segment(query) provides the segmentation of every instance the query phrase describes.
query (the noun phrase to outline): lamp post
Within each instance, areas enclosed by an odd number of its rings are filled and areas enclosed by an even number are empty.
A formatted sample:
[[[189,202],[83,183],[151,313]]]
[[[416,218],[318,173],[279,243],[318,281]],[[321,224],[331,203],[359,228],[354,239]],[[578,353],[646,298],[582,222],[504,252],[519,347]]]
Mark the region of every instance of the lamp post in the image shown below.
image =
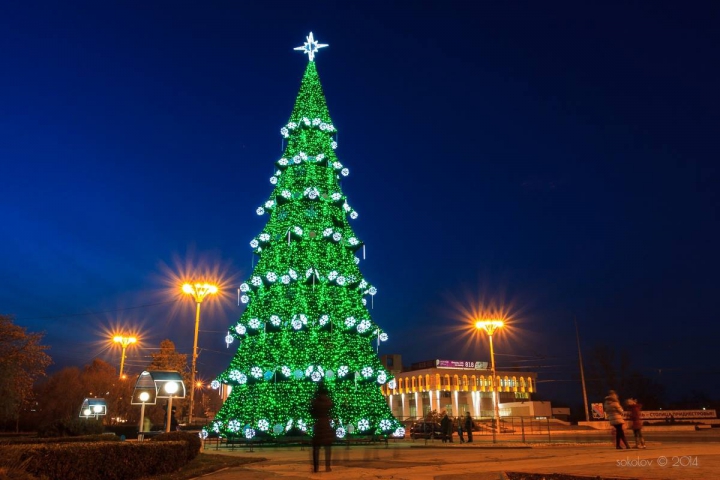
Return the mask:
[[[200,318],[201,304],[207,295],[212,294],[216,294],[218,290],[217,286],[206,283],[199,283],[191,284],[187,283],[182,286],[183,292],[192,296],[196,303],[196,313],[192,361],[191,374],[190,404],[189,413],[189,423],[192,424],[193,420],[194,398],[197,352],[197,347],[199,326]]]
[[[166,432],[170,432],[171,428],[172,410],[172,401],[173,395],[179,390],[179,386],[176,382],[172,381],[167,381],[163,387],[166,393],[169,395],[168,400],[167,409],[166,428]]]
[[[119,378],[123,379],[123,373],[125,357],[126,350],[128,346],[137,342],[137,339],[134,337],[116,336],[112,339],[114,343],[119,343],[122,349],[119,376]]]
[[[145,407],[146,403],[150,400],[151,396],[149,392],[143,391],[138,396],[138,398],[141,402],[141,411],[138,430],[140,436],[144,431],[144,425]]]
[[[497,391],[498,386],[497,385],[495,363],[494,358],[493,339],[493,335],[497,329],[502,328],[505,323],[501,320],[478,320],[475,324],[476,328],[483,330],[487,333],[489,339],[491,363],[491,370],[493,390],[493,402],[494,406],[493,423],[493,444],[496,440],[496,429],[499,428],[499,407]]]

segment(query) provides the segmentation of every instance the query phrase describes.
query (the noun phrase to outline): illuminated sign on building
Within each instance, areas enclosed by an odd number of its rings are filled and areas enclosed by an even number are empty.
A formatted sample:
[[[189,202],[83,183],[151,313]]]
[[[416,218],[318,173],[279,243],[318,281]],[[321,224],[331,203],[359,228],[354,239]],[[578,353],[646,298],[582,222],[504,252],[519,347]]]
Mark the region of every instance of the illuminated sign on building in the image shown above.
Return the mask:
[[[411,369],[415,370],[431,368],[457,369],[470,370],[487,370],[489,366],[488,362],[478,361],[468,361],[446,360],[436,359],[438,360],[431,360],[415,363],[411,365]]]

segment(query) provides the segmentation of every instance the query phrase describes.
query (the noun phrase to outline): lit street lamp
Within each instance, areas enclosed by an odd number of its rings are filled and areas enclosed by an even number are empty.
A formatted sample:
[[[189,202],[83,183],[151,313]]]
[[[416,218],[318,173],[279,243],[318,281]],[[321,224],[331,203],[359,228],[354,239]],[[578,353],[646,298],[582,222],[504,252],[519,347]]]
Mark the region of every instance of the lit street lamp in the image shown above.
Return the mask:
[[[114,343],[119,343],[122,349],[119,376],[119,378],[123,379],[123,371],[124,367],[125,357],[126,350],[128,346],[137,342],[137,339],[134,337],[116,336],[112,339]]]
[[[487,334],[489,339],[491,363],[491,373],[492,377],[494,413],[493,420],[493,442],[495,442],[496,429],[499,429],[499,403],[497,392],[498,384],[497,386],[495,363],[494,358],[493,339],[493,335],[497,329],[502,328],[505,323],[501,320],[478,320],[475,324],[476,328],[484,330]]]
[[[192,296],[196,303],[196,313],[193,350],[192,360],[190,390],[189,424],[192,424],[193,420],[194,397],[197,354],[197,347],[200,316],[201,304],[207,295],[212,294],[216,294],[218,290],[217,286],[206,283],[201,283],[191,284],[187,283],[182,286],[183,292]]]

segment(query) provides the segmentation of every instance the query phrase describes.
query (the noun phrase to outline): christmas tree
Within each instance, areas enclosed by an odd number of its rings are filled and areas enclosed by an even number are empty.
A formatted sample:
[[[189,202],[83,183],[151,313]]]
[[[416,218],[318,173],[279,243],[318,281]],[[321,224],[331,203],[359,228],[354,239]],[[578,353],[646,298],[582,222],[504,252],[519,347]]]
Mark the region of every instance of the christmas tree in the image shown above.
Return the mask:
[[[238,340],[240,344],[230,366],[212,383],[216,389],[223,383],[232,386],[231,393],[213,422],[205,429],[224,435],[243,435],[250,439],[256,435],[282,436],[289,433],[311,432],[310,404],[321,381],[326,386],[334,403],[332,412],[333,424],[339,439],[349,433],[404,435],[404,430],[394,417],[380,389],[382,384],[395,382],[379,361],[374,348],[388,337],[371,319],[366,303],[377,291],[363,277],[358,266],[364,247],[348,223],[359,216],[348,202],[340,187],[340,179],[349,173],[336,157],[337,132],[331,120],[314,61],[315,52],[324,45],[315,42],[311,32],[301,50],[308,54],[309,60],[289,122],[280,132],[287,141],[283,156],[276,163],[276,170],[269,182],[275,187],[269,199],[256,212],[269,217],[265,228],[250,243],[258,258],[250,279],[241,285],[241,299],[247,306],[239,321],[231,327],[226,341]]]

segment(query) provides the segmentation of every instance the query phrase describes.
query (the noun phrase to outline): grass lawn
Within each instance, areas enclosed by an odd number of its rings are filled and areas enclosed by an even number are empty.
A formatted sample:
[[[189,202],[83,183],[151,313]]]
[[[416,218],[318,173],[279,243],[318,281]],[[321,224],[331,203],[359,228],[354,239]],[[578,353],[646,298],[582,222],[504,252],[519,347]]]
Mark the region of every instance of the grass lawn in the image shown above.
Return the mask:
[[[245,458],[215,454],[208,454],[200,453],[196,458],[176,472],[159,476],[147,477],[143,480],[187,480],[226,468],[235,467],[264,460],[261,458]]]

